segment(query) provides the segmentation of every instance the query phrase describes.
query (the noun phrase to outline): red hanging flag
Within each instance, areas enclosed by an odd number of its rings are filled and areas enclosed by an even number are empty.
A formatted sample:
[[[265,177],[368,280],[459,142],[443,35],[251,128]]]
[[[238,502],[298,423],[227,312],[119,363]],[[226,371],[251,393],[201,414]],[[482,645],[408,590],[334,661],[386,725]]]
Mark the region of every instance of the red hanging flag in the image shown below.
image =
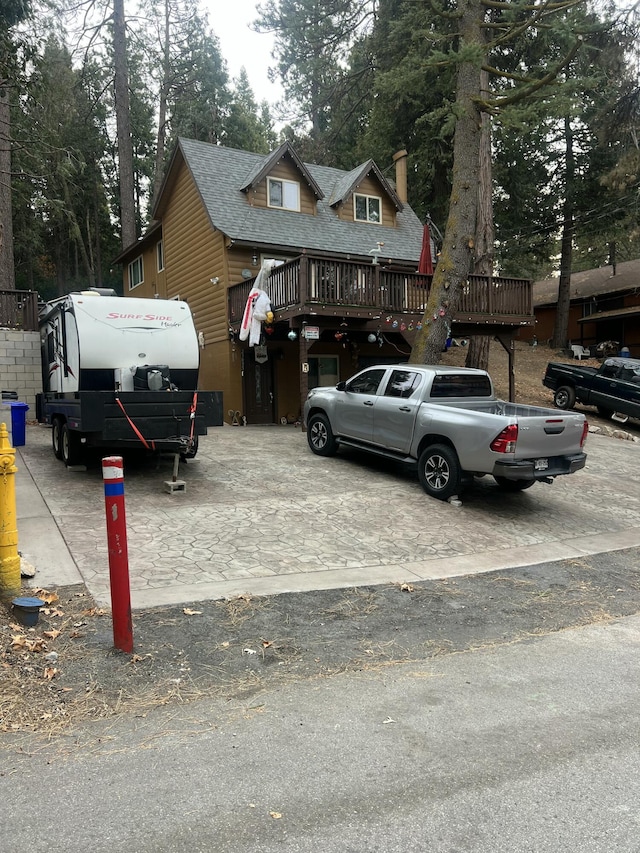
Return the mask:
[[[422,246],[418,268],[418,272],[422,274],[429,275],[433,275],[433,265],[431,251],[431,241],[429,227],[427,223],[424,223]]]

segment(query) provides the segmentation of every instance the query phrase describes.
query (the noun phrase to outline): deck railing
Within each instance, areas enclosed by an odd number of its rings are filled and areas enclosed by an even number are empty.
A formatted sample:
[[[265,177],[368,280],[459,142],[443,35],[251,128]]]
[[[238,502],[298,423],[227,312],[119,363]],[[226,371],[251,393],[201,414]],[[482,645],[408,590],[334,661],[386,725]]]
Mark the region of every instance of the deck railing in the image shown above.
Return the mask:
[[[269,294],[274,312],[297,309],[303,314],[305,306],[340,306],[352,309],[377,309],[391,313],[406,313],[423,314],[426,305],[433,276],[388,269],[371,263],[365,264],[312,255],[303,255],[274,269],[265,287]],[[523,279],[470,276],[462,291],[456,314],[521,316],[533,316],[531,282]],[[241,322],[248,294],[255,282],[253,278],[228,288],[229,319],[232,324]]]
[[[25,331],[37,331],[39,327],[38,322],[38,295],[36,291],[13,290],[12,289],[0,290],[0,327]]]

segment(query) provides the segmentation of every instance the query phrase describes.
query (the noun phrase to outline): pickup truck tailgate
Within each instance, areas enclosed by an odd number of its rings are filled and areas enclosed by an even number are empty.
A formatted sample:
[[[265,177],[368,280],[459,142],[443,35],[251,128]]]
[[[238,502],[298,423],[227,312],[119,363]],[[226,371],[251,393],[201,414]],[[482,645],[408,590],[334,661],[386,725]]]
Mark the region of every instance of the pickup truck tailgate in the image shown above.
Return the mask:
[[[518,418],[518,435],[514,456],[515,460],[535,458],[542,456],[549,457],[576,453],[581,450],[581,442],[585,420],[584,416],[580,414],[562,414],[554,412],[548,415],[524,416]]]

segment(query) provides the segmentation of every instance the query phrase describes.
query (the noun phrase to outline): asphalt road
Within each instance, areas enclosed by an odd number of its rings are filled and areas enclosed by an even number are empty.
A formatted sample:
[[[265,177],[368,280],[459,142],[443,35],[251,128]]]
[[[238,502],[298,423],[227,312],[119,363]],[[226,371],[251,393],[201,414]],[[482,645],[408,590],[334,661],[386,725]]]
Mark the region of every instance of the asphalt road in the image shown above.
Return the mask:
[[[297,682],[244,700],[195,702],[76,729],[56,744],[20,738],[20,750],[4,753],[0,778],[0,816],[3,853],[64,851],[68,853],[210,853],[215,850],[245,853],[436,851],[440,853],[568,853],[636,853],[640,847],[640,682],[638,675],[640,616],[418,662]]]

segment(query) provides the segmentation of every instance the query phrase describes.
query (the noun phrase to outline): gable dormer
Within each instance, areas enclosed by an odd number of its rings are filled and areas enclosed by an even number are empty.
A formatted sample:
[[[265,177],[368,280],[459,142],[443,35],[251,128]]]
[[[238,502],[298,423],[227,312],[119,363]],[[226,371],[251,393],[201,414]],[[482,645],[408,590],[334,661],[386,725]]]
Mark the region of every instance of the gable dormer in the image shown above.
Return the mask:
[[[394,227],[396,223],[396,213],[403,209],[402,202],[394,189],[381,172],[372,159],[343,176],[335,185],[329,205],[336,211],[339,218],[347,221]]]
[[[324,199],[324,194],[294,150],[288,140],[257,164],[239,189],[246,194],[250,206],[261,207],[315,215],[317,201]]]

